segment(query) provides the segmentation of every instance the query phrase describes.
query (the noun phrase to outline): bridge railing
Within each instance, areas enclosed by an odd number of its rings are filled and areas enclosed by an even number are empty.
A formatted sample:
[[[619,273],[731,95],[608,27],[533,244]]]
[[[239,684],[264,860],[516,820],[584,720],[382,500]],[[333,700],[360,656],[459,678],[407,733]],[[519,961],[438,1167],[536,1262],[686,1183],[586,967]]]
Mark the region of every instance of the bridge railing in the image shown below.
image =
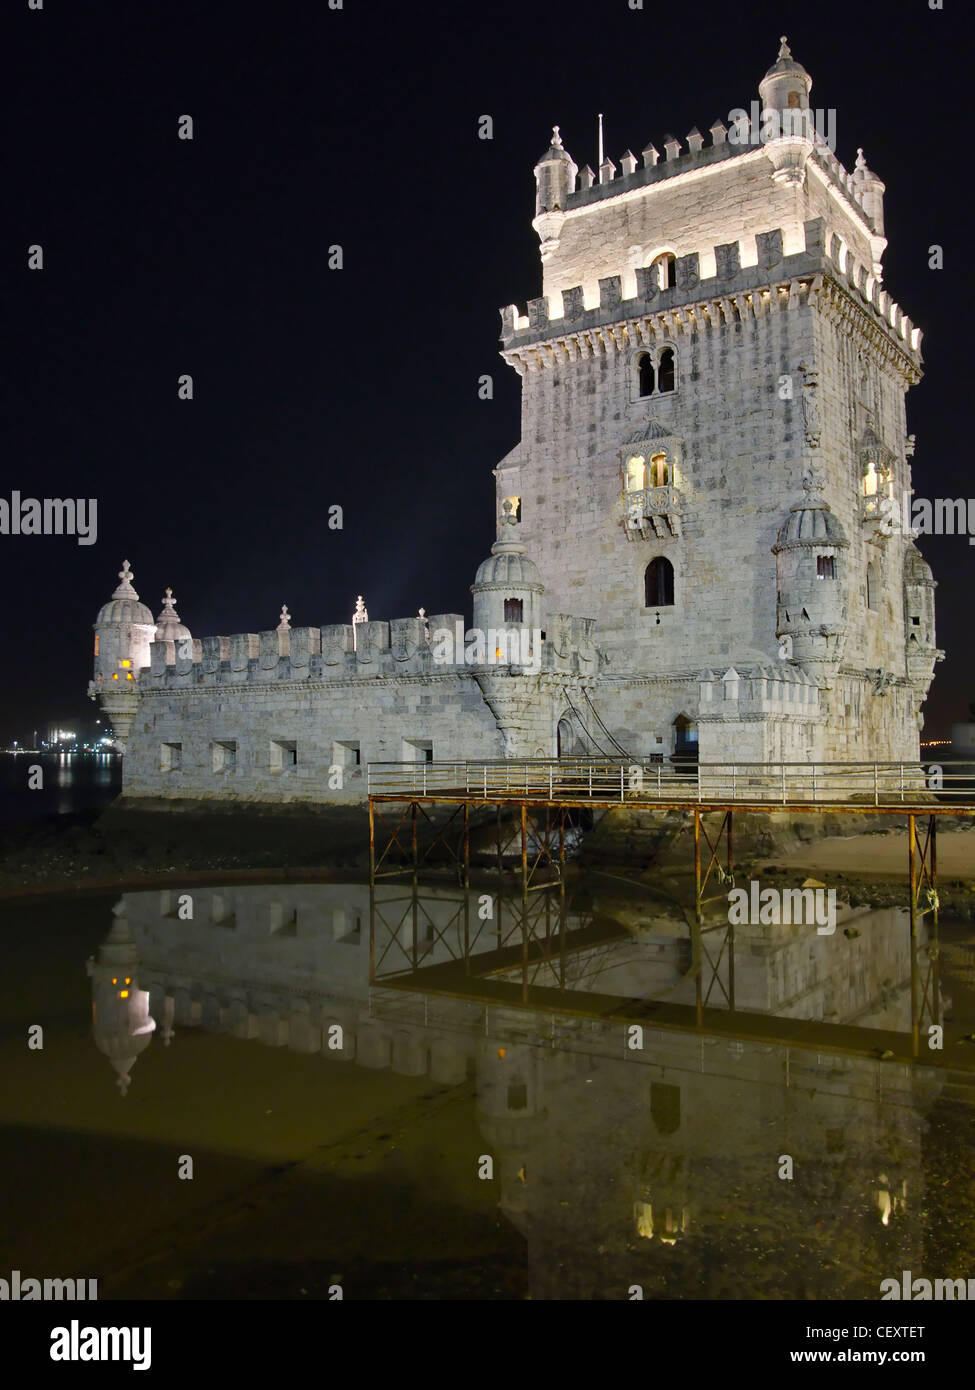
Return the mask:
[[[667,763],[618,759],[561,758],[369,763],[367,788],[371,796],[455,797],[459,799],[618,802],[696,802],[806,804],[845,802],[894,807],[935,801],[975,804],[975,768],[971,763],[945,762],[926,765],[902,762]]]

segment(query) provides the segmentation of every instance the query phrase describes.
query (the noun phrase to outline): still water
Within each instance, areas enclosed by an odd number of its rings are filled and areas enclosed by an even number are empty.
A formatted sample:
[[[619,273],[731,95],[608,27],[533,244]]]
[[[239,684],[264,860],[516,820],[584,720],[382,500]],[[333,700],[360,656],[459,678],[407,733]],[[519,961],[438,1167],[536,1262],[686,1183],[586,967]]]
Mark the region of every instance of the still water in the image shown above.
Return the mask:
[[[848,911],[831,937],[808,927],[744,927],[707,943],[708,966],[683,913],[600,875],[569,897],[542,890],[528,902],[475,890],[400,887],[347,884],[181,888],[4,910],[0,1024],[0,1106],[6,1194],[0,1218],[0,1276],[99,1278],[99,1298],[326,1298],[340,1284],[347,1299],[628,1299],[637,1285],[645,1298],[878,1299],[881,1280],[908,1270],[928,1278],[975,1277],[975,1044],[975,927],[942,922],[936,960],[925,937],[913,949],[902,911]],[[943,1050],[912,1059],[912,1025],[935,1014],[945,1026]],[[27,1048],[31,1026],[43,1027],[43,1049]]]
[[[67,815],[102,810],[120,793],[122,761],[120,757],[110,754],[16,754],[0,753],[0,826],[31,822],[50,815]],[[30,789],[31,768],[41,766],[43,786]]]

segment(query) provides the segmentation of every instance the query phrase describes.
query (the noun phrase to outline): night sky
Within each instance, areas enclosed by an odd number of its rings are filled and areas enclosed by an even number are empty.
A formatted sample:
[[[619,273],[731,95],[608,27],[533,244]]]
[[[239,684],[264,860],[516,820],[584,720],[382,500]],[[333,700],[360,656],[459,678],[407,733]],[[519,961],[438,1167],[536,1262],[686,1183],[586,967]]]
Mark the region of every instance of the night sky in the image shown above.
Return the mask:
[[[127,556],[141,597],[158,614],[167,584],[194,636],[274,628],[283,602],[297,625],[347,622],[361,592],[374,619],[469,609],[472,575],[494,539],[493,467],[519,439],[518,378],[498,358],[499,307],[541,292],[532,171],[556,121],[577,164],[596,165],[596,112],[603,111],[608,156],[711,125],[753,98],[783,34],[813,78],[812,105],[837,107],[837,156],[852,170],[858,144],[886,185],[886,287],[924,333],[925,380],[907,397],[916,493],[932,497],[975,496],[957,383],[970,364],[959,337],[972,331],[964,277],[971,257],[967,207],[957,185],[968,178],[963,6],[932,12],[926,0],[902,4],[659,5],[600,0],[570,8],[543,0],[437,4],[349,0],[336,12],[323,0],[249,4],[244,0],[45,0],[42,12],[8,0],[3,260],[8,361],[0,496],[98,497],[98,544],[80,547],[73,537],[0,537],[1,743],[98,712],[84,697],[91,666],[92,624]],[[975,696],[971,591],[975,550],[961,536],[919,542],[936,575],[939,645],[948,651],[928,699],[925,738],[944,736]],[[27,246],[44,246],[44,271],[27,270]],[[494,400],[478,400],[478,376],[494,375]],[[928,246],[943,245],[945,270],[928,269]],[[177,379],[192,374],[195,400],[178,400]],[[331,504],[344,507],[344,531],[327,529]],[[329,245],[343,246],[344,269],[328,270]],[[476,138],[481,115],[494,118],[494,140]],[[182,114],[193,116],[194,140],[176,138]]]

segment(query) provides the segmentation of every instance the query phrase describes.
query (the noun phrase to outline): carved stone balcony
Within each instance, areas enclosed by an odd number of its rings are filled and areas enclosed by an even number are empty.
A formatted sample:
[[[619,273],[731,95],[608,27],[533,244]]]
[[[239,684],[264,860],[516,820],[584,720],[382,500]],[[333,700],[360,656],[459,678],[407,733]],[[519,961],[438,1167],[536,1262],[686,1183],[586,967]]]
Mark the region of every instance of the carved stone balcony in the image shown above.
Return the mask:
[[[625,495],[625,513],[624,524],[628,540],[648,539],[652,536],[663,537],[668,535],[681,536],[681,500],[679,491],[673,484],[639,490],[628,490]]]

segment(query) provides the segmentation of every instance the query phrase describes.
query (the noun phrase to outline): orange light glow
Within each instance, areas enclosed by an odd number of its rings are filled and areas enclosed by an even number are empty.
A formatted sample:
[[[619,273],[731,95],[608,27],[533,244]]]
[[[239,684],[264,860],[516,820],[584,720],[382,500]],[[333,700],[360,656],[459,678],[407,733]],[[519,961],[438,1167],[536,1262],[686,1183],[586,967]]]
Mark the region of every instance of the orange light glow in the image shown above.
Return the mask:
[[[118,981],[117,977],[113,977],[111,982],[114,985],[118,983]]]
[[[119,993],[119,999],[127,999],[129,996],[129,990],[121,990]]]
[[[132,663],[129,659],[122,659],[120,662],[120,666],[124,669],[130,668]]]
[[[506,1049],[500,1048],[498,1051],[498,1057],[502,1059],[506,1056]]]

